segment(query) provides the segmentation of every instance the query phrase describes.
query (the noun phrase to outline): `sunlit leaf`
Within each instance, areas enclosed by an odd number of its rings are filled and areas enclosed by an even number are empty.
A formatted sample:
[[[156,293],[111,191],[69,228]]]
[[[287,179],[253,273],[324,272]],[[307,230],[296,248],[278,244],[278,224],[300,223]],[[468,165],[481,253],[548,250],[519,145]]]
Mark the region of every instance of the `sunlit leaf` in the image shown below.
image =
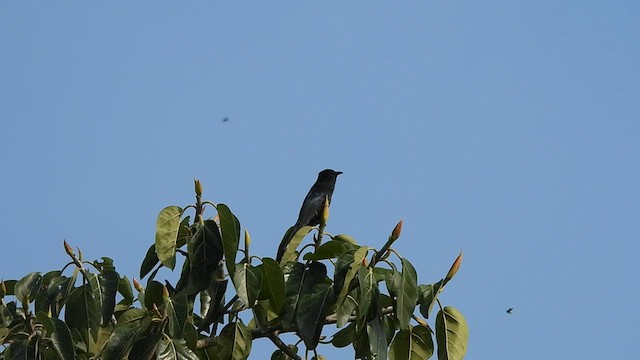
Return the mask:
[[[401,272],[402,279],[397,296],[396,305],[396,314],[399,321],[401,329],[408,329],[411,318],[418,299],[417,286],[417,275],[415,270],[409,261],[403,258],[402,261],[402,274]]]
[[[436,319],[436,338],[438,346],[438,360],[461,360],[466,353],[469,333],[466,321],[462,314],[455,308],[448,306],[438,312]]]
[[[364,246],[355,251],[353,257],[353,261],[349,264],[349,268],[346,273],[343,284],[338,297],[337,298],[336,304],[338,307],[342,306],[347,295],[348,294],[351,281],[356,275],[359,269],[363,264],[363,260],[364,260],[369,249],[368,247]],[[336,266],[336,272],[339,272],[338,266]]]
[[[228,274],[235,274],[236,272],[235,266],[236,254],[238,250],[240,238],[240,224],[237,218],[225,204],[217,204],[217,209],[220,220],[220,229],[222,233],[222,241]]]
[[[23,306],[25,306],[36,298],[36,295],[40,287],[41,282],[42,278],[39,272],[32,272],[21,279],[16,283],[14,288],[15,296],[17,300],[23,303]],[[26,300],[27,304],[24,303]]]
[[[262,286],[262,274],[261,270],[244,262],[237,270],[233,278],[233,282],[238,296],[247,307],[251,307],[257,299]]]
[[[182,208],[175,206],[168,206],[161,210],[158,216],[156,224],[156,232],[155,241],[156,253],[159,260],[163,265],[171,269],[175,268],[176,241],[182,213]]]
[[[283,267],[287,262],[295,260],[295,254],[296,250],[304,238],[313,228],[312,226],[304,226],[297,231],[293,236],[290,235],[291,227],[283,237],[283,241],[291,236],[291,238],[286,248],[283,252],[282,257],[280,261],[280,266]]]

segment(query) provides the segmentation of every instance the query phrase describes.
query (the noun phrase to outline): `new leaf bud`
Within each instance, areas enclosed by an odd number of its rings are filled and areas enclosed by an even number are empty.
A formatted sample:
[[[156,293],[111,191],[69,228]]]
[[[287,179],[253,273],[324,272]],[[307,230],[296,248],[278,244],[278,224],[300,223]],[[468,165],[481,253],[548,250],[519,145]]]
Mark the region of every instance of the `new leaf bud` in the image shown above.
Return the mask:
[[[445,282],[450,280],[455,276],[459,269],[461,264],[461,262],[463,255],[462,250],[452,265],[450,269],[445,278]]]
[[[66,253],[70,256],[74,256],[74,253],[72,247],[65,241],[67,240],[63,240],[64,244],[64,246]]]
[[[201,182],[197,179],[194,178],[194,182],[195,192],[197,196],[201,196],[203,192],[203,188]]]
[[[390,236],[390,239],[393,241],[397,240],[400,237],[402,229],[403,224],[403,220],[401,219],[395,227],[392,232]]]

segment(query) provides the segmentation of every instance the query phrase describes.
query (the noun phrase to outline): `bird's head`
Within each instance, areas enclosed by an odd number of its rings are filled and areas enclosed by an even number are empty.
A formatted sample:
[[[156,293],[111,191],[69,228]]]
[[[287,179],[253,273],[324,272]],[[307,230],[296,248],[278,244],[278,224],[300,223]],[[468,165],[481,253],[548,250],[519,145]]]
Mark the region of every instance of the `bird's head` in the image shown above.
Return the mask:
[[[342,172],[340,171],[335,171],[331,169],[324,169],[326,170],[322,170],[319,174],[318,179],[332,179],[335,181],[338,175],[342,174]]]

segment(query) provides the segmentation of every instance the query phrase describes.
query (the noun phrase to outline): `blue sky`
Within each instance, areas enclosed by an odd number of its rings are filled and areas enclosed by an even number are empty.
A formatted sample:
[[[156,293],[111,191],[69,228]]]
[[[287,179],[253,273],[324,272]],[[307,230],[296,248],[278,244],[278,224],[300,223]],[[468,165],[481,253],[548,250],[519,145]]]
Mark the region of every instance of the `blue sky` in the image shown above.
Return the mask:
[[[343,171],[334,194],[329,232],[352,234],[359,242],[380,247],[399,218],[406,223],[396,249],[415,264],[421,284],[440,280],[460,250],[466,252],[462,268],[443,296],[444,302],[460,309],[468,320],[471,335],[467,359],[629,359],[640,319],[637,257],[640,234],[639,152],[640,4],[632,1],[537,1],[458,1],[273,3],[191,2],[90,3],[77,1],[43,3],[8,1],[0,4],[0,163],[0,227],[4,229],[0,276],[6,279],[61,267],[68,260],[62,248],[63,238],[82,249],[86,258],[113,257],[120,273],[137,277],[140,262],[153,239],[156,215],[163,206],[191,204],[194,176],[203,181],[206,199],[227,203],[252,235],[254,254],[273,257],[283,232],[294,222],[301,202],[320,170],[329,167]],[[253,359],[259,359],[274,346],[264,339],[255,343]],[[351,350],[319,349],[330,357],[351,356]]]

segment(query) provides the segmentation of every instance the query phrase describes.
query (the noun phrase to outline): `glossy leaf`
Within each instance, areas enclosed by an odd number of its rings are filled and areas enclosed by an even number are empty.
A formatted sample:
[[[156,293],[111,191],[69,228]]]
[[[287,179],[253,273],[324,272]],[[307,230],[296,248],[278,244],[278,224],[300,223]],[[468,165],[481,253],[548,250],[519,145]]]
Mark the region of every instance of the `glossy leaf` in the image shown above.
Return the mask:
[[[251,331],[240,321],[236,321],[228,324],[223,328],[218,338],[218,345],[220,350],[218,355],[219,359],[230,360],[242,360],[247,359],[250,353],[252,344]]]
[[[431,311],[443,286],[443,280],[442,280],[434,284],[424,285],[420,285],[418,288],[419,297],[418,300],[420,313],[426,318],[428,319]]]
[[[274,260],[270,258],[262,258],[262,264],[258,266],[262,273],[262,289],[261,291],[269,301],[270,307],[274,312],[278,313],[283,305],[285,297],[285,288],[284,275],[278,263]]]
[[[330,285],[325,283],[321,283],[314,286],[312,290],[301,297],[296,316],[299,336],[304,342],[307,348],[311,350],[316,348],[324,324],[328,306],[333,303],[334,297],[334,293]]]
[[[262,274],[261,270],[244,262],[239,268],[238,268],[233,278],[233,282],[238,296],[245,305],[247,307],[251,307],[257,299],[262,286]]]
[[[199,359],[195,353],[186,346],[186,342],[181,339],[172,339],[162,338],[158,344],[156,352],[156,360],[197,360]]]
[[[353,261],[349,264],[349,268],[346,273],[342,287],[338,297],[336,303],[338,307],[342,306],[346,297],[348,293],[351,282],[356,275],[358,271],[363,264],[363,261],[365,258],[369,248],[364,246],[355,251],[353,257]],[[338,267],[336,265],[336,271],[338,271]]]
[[[291,238],[283,255],[280,261],[280,266],[283,267],[287,262],[295,260],[295,253],[298,247],[301,243],[303,239],[313,228],[312,226],[304,226],[297,231]],[[283,239],[290,237],[290,232],[293,228],[290,228],[285,235]]]
[[[104,348],[101,359],[106,360],[118,360],[125,359],[127,354],[133,345],[133,341],[132,341],[139,330],[139,324],[136,322],[128,322],[126,323],[119,323],[115,328],[111,336],[107,342]]]
[[[216,317],[219,311],[224,305],[224,297],[228,283],[228,280],[224,280],[219,282],[212,282],[208,289],[208,295],[210,298],[208,306],[205,310],[205,314],[198,327],[198,332],[208,328],[209,326],[217,320]]]
[[[345,299],[341,306],[336,308],[336,320],[337,318],[336,324],[338,328],[342,327],[348,322],[354,311],[358,308],[358,304],[355,299],[359,290],[354,288]]]
[[[422,342],[425,346],[428,354],[427,358],[429,358],[433,355],[434,351],[434,345],[432,337],[432,333],[430,329],[426,326],[421,325],[417,325],[411,329],[412,339],[417,342],[418,340]]]
[[[408,329],[411,318],[418,299],[417,286],[417,275],[415,270],[409,261],[403,258],[402,261],[402,274],[401,272],[402,279],[397,296],[396,305],[396,315],[400,323],[400,328],[404,330]]]
[[[205,220],[203,225],[199,226],[197,231],[192,238],[189,244],[190,268],[189,284],[197,292],[204,290],[208,287],[210,279],[218,267],[223,255],[222,240],[216,223],[212,220]]]
[[[352,322],[346,327],[337,332],[332,338],[331,344],[338,348],[345,347],[349,345],[354,341],[356,330],[356,323]]]
[[[376,309],[371,309],[372,305],[377,305],[377,299],[374,299],[375,293],[377,289],[377,284],[375,281],[373,274],[373,269],[366,267],[361,267],[358,272],[359,286],[359,294],[358,319],[361,319],[368,315],[370,311],[375,312]]]
[[[436,338],[438,346],[438,360],[461,360],[466,353],[468,341],[468,327],[465,319],[461,313],[455,308],[447,306],[438,312],[436,319]]]
[[[414,336],[410,330],[401,330],[396,335],[392,341],[389,348],[389,360],[421,360],[428,359],[434,351],[428,349],[430,348],[423,342],[419,336]]]
[[[149,282],[145,290],[144,304],[147,310],[150,310],[154,308],[154,303],[157,308],[162,308],[164,305],[164,299],[162,294],[164,286],[156,280]]]
[[[154,243],[149,248],[141,265],[140,274],[141,279],[145,277],[159,262],[158,257],[156,253],[156,247]]]
[[[123,297],[126,304],[131,305],[133,302],[134,297],[131,283],[127,276],[124,276],[118,280],[118,291]]]
[[[376,316],[376,317],[367,323],[367,331],[369,343],[370,351],[373,356],[376,360],[387,360],[387,352],[388,344],[384,326],[383,321],[381,317]]]
[[[15,296],[17,300],[23,303],[23,306],[26,306],[25,301],[29,303],[34,300],[39,289],[41,284],[42,278],[39,272],[32,272],[21,279],[16,283],[14,288]]]
[[[120,279],[118,273],[113,269],[107,267],[99,276],[102,295],[102,302],[101,306],[102,318],[102,325],[104,326],[110,322],[115,306],[115,299]]]
[[[343,253],[351,249],[351,247],[347,247],[343,242],[331,240],[321,245],[317,250],[312,253],[308,253],[304,255],[304,260],[311,260],[315,261],[334,258],[338,257]]]
[[[285,329],[290,328],[295,322],[295,312],[302,288],[302,284],[304,277],[305,266],[299,262],[290,262],[284,267],[283,271],[285,280],[285,301],[280,312],[280,317]]]
[[[176,254],[176,244],[181,214],[182,216],[182,208],[175,206],[168,206],[161,210],[158,216],[156,224],[156,230],[155,243],[156,253],[159,260],[163,265],[173,270],[175,266]]]
[[[240,238],[240,224],[237,218],[225,204],[217,204],[217,209],[220,220],[220,229],[222,233],[222,241],[228,274],[235,274],[236,272],[235,266],[236,256],[238,250]]]
[[[70,330],[64,322],[56,318],[50,318],[45,312],[39,312],[37,315],[38,320],[42,323],[49,334],[54,348],[58,356],[62,360],[75,360],[76,354],[72,339]]]
[[[85,344],[89,344],[89,333],[96,341],[101,318],[100,309],[100,305],[94,295],[91,285],[87,284],[77,288],[72,292],[67,300],[65,311],[65,322],[70,329],[78,329],[83,338]]]

